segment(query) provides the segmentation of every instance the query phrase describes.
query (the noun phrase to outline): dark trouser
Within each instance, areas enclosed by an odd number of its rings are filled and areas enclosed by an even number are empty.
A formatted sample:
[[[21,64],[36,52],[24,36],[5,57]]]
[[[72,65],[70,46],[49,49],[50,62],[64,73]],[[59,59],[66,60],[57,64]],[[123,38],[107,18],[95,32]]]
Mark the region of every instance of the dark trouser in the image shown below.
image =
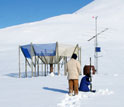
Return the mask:
[[[74,94],[77,95],[78,93],[78,79],[70,79],[69,82],[69,93],[73,93],[74,90]]]

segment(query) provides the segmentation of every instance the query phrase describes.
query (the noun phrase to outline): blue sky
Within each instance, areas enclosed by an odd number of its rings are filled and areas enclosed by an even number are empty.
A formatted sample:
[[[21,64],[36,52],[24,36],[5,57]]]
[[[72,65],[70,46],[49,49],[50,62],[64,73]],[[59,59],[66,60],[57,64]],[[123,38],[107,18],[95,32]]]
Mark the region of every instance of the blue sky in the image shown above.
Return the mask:
[[[81,8],[93,0],[0,0],[0,28],[4,28],[10,26],[26,23],[42,20],[50,17],[59,15],[64,14],[72,13]]]

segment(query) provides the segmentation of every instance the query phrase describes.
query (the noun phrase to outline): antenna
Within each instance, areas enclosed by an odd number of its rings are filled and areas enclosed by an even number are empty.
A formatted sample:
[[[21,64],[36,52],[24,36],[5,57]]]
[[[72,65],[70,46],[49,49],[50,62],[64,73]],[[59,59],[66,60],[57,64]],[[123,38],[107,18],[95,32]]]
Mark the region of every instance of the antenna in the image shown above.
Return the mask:
[[[100,52],[100,47],[98,47],[98,35],[99,35],[104,32],[108,30],[108,28],[106,28],[100,32],[98,34],[97,31],[97,22],[98,16],[94,17],[94,16],[91,18],[95,18],[95,35],[87,41],[92,41],[90,40],[95,39],[95,49],[94,53],[95,65],[96,71],[98,74],[98,52]]]
[[[97,32],[97,36],[108,30],[110,28],[105,28],[105,29],[98,33]],[[87,40],[90,41],[96,37],[96,35],[95,35],[89,39]]]

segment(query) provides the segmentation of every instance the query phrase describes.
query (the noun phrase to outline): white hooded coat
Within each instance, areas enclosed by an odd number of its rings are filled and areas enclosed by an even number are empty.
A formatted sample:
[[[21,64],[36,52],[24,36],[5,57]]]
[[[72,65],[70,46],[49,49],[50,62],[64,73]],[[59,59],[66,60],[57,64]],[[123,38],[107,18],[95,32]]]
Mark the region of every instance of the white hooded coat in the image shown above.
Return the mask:
[[[68,73],[68,77],[69,81],[71,79],[79,79],[79,75],[81,74],[81,69],[80,62],[72,58],[67,62],[66,67],[66,72]]]

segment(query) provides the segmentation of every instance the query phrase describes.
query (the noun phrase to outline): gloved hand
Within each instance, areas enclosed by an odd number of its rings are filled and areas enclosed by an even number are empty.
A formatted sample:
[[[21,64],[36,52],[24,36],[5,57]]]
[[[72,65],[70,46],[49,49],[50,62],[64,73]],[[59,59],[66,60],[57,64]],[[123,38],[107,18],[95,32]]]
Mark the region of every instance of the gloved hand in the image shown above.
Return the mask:
[[[85,79],[89,82],[90,82],[89,77],[88,77]]]

